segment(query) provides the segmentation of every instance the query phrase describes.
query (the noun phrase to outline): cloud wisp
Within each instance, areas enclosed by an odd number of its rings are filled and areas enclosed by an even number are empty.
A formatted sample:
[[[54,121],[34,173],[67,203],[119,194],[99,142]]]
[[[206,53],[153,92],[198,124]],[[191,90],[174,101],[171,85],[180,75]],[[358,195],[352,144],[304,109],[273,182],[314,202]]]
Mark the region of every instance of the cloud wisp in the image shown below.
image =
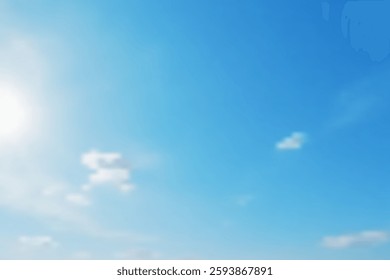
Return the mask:
[[[293,132],[290,136],[286,137],[280,141],[275,144],[277,150],[294,150],[301,149],[303,145],[306,141],[306,134],[305,134],[301,132]]]
[[[90,192],[81,191],[83,187],[69,184],[65,180],[52,178],[41,168],[39,164],[32,164],[29,158],[22,157],[11,165],[4,157],[0,162],[0,167],[2,171],[0,175],[0,209],[2,208],[31,217],[46,224],[52,229],[80,232],[92,236],[104,238],[129,238],[133,239],[133,234],[105,229],[99,226],[98,220],[90,215],[86,208],[94,205],[91,200]],[[94,172],[90,175],[88,185],[92,187],[103,184],[108,184],[113,185],[123,191],[128,191],[134,187],[127,181],[130,177],[130,170],[125,164],[123,158],[120,154],[88,153],[82,155],[82,160],[85,165],[90,167]]]
[[[370,245],[382,243],[390,241],[390,233],[383,231],[363,231],[358,233],[346,235],[334,236],[328,236],[323,238],[322,243],[323,246],[329,248],[338,249],[347,248],[360,245]]]
[[[21,236],[18,238],[18,242],[20,245],[32,248],[56,248],[60,245],[50,236]]]
[[[69,193],[71,194],[67,194],[65,198],[68,202],[78,206],[87,206],[91,205],[91,201],[84,195],[80,193]]]
[[[330,122],[330,128],[342,128],[353,124],[358,123],[368,118],[377,106],[379,102],[380,97],[373,94],[370,95],[365,93],[361,93],[359,89],[352,88],[351,90],[342,92],[338,95],[334,105],[335,109],[334,115]],[[362,87],[367,87],[365,83],[358,83]],[[370,91],[374,91],[371,88]]]
[[[49,224],[61,222],[67,224],[79,225],[81,227],[85,227],[89,224],[90,219],[82,212],[65,201],[64,198],[71,189],[71,187],[65,184],[44,175],[42,170],[34,168],[27,164],[23,164],[23,166],[8,168],[3,165],[3,172],[0,176],[0,208],[4,207],[9,210],[21,213],[48,222]]]

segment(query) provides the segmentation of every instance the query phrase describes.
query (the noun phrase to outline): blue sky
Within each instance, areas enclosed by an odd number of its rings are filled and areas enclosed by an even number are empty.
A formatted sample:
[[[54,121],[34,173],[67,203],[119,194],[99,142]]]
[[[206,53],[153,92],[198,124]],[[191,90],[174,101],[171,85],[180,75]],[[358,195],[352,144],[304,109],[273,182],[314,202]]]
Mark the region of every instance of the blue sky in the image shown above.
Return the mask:
[[[99,259],[388,259],[390,235],[388,173],[389,73],[387,16],[390,6],[385,0],[380,6],[359,1],[258,1],[215,0],[123,1],[4,1],[0,2],[0,103],[0,196],[0,258]]]

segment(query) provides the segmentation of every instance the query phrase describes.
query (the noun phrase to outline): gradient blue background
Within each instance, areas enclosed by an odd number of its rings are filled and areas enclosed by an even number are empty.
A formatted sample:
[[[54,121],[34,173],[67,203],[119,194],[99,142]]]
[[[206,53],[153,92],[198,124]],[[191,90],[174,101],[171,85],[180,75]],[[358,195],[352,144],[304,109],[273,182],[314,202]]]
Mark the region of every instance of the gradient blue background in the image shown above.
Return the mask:
[[[1,258],[71,258],[74,252],[83,251],[87,258],[116,258],[129,249],[135,258],[265,259],[388,259],[390,246],[386,243],[330,248],[321,244],[324,237],[354,234],[368,230],[386,231],[390,229],[389,156],[389,58],[373,62],[368,52],[355,50],[341,31],[343,4],[330,2],[329,18],[324,19],[321,1],[238,1],[234,0],[100,1],[1,1],[0,24],[1,44],[6,44],[8,34],[18,33],[32,41],[48,65],[43,87],[31,95],[41,104],[47,127],[26,149],[18,148],[18,154],[28,166],[33,165],[43,173],[58,178],[77,189],[89,174],[80,164],[80,155],[92,149],[104,152],[119,152],[132,163],[137,158],[146,161],[145,166],[132,170],[132,180],[137,188],[126,195],[108,188],[98,188],[93,194],[94,204],[82,210],[104,228],[136,233],[141,238],[127,239],[91,236],[70,223],[52,221],[44,215],[34,215],[0,204],[1,238],[9,248]],[[51,235],[61,246],[43,254],[38,249],[29,255],[17,255],[10,244],[20,235],[43,235]],[[297,150],[278,150],[275,144],[294,132],[305,133],[307,141]],[[24,176],[22,171],[11,176]]]

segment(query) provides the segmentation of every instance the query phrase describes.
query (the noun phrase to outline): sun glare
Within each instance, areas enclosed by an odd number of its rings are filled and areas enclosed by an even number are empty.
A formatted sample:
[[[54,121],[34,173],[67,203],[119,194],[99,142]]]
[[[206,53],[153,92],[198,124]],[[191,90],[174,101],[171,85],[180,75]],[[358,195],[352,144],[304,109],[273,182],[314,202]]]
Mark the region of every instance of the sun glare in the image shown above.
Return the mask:
[[[28,118],[27,113],[27,109],[20,96],[18,93],[0,88],[0,140],[11,140],[20,135],[27,127],[26,123]]]

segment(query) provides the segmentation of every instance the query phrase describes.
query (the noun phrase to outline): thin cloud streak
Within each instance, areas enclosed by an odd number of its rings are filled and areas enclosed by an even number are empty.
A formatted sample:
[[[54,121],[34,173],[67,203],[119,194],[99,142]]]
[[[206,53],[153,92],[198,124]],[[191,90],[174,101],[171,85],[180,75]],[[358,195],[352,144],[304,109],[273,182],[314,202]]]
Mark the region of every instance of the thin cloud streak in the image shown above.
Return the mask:
[[[329,248],[338,249],[347,248],[359,245],[369,245],[383,243],[390,241],[390,233],[383,231],[363,231],[358,233],[346,235],[334,236],[328,236],[323,238],[322,243],[323,246]]]
[[[56,248],[60,245],[50,236],[21,236],[18,238],[18,242],[23,245],[26,246],[31,247],[42,248],[40,247],[49,248]]]

